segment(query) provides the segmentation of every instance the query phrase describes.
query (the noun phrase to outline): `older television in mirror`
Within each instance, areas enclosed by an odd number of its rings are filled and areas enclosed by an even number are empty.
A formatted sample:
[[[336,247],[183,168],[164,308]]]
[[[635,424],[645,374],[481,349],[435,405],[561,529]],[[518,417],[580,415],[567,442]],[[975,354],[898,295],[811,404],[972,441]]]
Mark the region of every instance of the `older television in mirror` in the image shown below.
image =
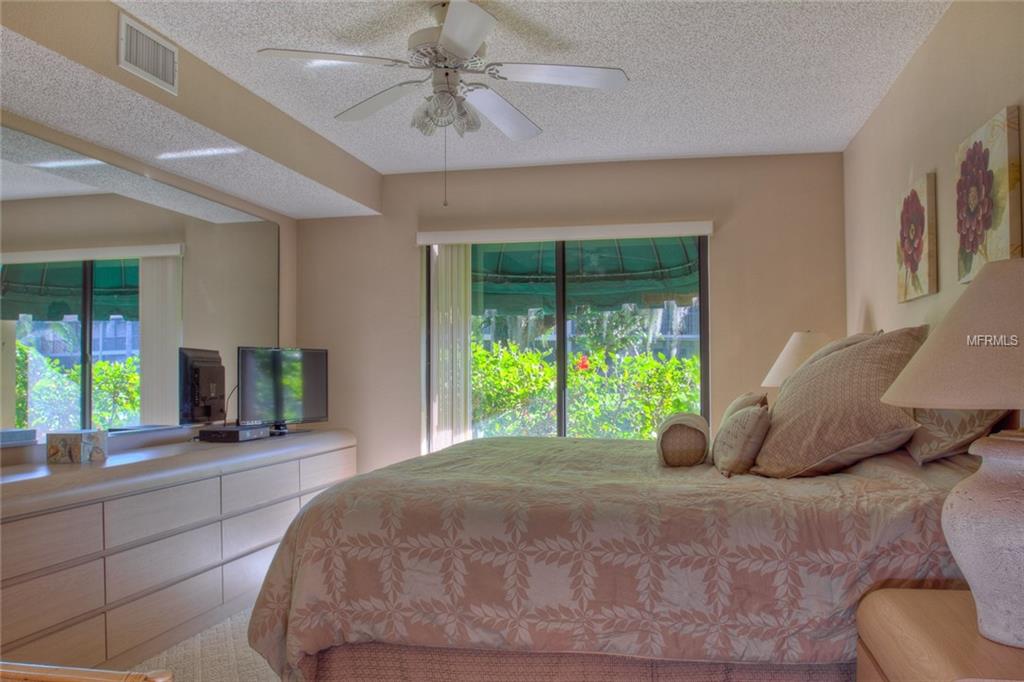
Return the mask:
[[[179,424],[202,424],[221,421],[226,418],[225,405],[225,371],[218,351],[179,347]]]

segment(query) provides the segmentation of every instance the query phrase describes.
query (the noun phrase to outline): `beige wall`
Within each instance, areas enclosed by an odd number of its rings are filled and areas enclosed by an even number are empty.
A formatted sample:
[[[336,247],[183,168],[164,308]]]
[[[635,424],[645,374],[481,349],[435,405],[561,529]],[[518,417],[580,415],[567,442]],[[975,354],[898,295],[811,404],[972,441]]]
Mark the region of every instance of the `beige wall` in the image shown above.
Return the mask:
[[[999,2],[995,3],[954,3],[910,62],[844,154],[847,328],[850,332],[938,322],[965,287],[957,282],[957,238],[955,212],[955,188],[959,173],[954,157],[959,144],[1002,108],[1012,104],[1024,105],[1024,2]],[[939,293],[902,304],[896,303],[896,262],[894,255],[898,229],[899,203],[914,178],[931,171],[937,172],[938,270]]]
[[[229,387],[234,385],[238,345],[272,346],[278,344],[278,228],[270,222],[214,224],[113,194],[0,202],[0,252],[168,243],[185,243],[185,256],[182,263],[183,341],[186,346],[220,350]],[[232,398],[228,416],[232,419],[238,402]]]
[[[738,393],[756,388],[792,330],[813,328],[838,337],[845,329],[844,299],[842,161],[839,154],[821,154],[594,164],[450,173],[448,208],[441,207],[441,180],[437,174],[386,176],[382,217],[303,221],[299,225],[299,285],[298,338],[300,345],[327,347],[331,354],[331,424],[352,428],[359,439],[359,470],[366,471],[416,455],[420,447],[420,262],[415,240],[416,230],[630,223],[696,219],[713,219],[716,232],[710,241],[710,378],[713,421]]]
[[[239,345],[260,346],[276,346],[278,338],[275,314],[277,310],[277,243],[266,231],[267,223],[210,224],[192,220],[185,227],[186,254],[183,264],[183,318],[184,342],[189,347],[217,349],[221,352],[228,392],[234,386],[237,375],[237,349]],[[228,404],[228,420],[237,416],[237,392]]]

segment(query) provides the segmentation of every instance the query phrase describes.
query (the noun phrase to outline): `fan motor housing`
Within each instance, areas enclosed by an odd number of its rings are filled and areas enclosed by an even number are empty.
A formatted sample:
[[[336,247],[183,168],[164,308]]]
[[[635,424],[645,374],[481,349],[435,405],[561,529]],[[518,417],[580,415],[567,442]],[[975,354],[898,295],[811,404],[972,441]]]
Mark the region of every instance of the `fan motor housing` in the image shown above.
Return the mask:
[[[442,26],[435,26],[418,30],[411,34],[408,43],[408,60],[412,66],[422,68],[446,68],[456,70],[482,70],[485,64],[483,60],[486,54],[486,44],[482,44],[473,57],[468,59],[463,59],[447,52],[440,47],[439,42]]]

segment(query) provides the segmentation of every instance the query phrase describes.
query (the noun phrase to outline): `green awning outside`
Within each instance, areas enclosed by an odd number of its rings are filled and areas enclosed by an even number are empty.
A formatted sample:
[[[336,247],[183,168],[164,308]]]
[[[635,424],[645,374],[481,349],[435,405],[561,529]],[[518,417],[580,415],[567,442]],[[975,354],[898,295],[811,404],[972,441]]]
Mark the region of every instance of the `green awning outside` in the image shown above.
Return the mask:
[[[619,308],[624,301],[642,301],[650,305],[659,305],[668,299],[687,305],[699,292],[699,261],[698,240],[694,237],[572,241],[566,243],[567,295],[572,305],[589,305],[601,309]],[[555,314],[555,244],[551,242],[509,244],[479,244],[472,247],[472,274],[473,314],[481,314],[485,308],[509,314],[523,313],[527,308],[542,307],[547,314]]]
[[[0,317],[4,320],[17,320],[19,315],[27,314],[37,321],[60,321],[67,315],[80,315],[82,308],[82,277],[83,267],[81,262],[58,262],[60,263],[8,264],[0,266]],[[139,261],[135,259],[95,261],[93,269],[93,320],[105,320],[118,315],[129,320],[139,320]]]

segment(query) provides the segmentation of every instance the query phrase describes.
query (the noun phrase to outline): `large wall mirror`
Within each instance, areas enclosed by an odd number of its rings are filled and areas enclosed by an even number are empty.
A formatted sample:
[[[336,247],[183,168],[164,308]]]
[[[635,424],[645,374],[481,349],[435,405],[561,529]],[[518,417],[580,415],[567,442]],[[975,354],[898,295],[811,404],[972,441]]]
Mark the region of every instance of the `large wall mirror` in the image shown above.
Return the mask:
[[[114,430],[178,423],[178,346],[220,351],[229,388],[234,385],[238,346],[275,346],[278,342],[278,225],[10,128],[0,128],[0,327],[2,331],[0,418],[7,443],[16,440],[16,429],[34,430],[40,440],[47,431],[88,427]],[[228,419],[235,418],[236,402],[228,402]]]

